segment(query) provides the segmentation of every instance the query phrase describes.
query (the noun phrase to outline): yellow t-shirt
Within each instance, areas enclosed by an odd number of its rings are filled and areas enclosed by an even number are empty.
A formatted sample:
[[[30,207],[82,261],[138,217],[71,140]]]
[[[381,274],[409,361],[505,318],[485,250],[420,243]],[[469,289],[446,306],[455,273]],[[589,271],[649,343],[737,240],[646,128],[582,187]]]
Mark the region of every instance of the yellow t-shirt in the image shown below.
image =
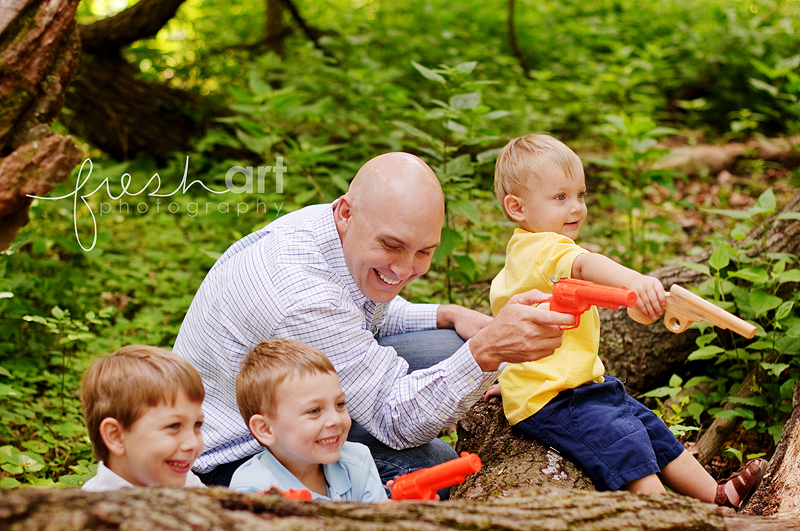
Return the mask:
[[[602,381],[604,367],[598,355],[599,339],[599,317],[596,307],[581,315],[579,328],[564,331],[562,346],[552,355],[540,360],[518,364],[507,364],[500,377],[501,389],[505,414],[510,424],[514,425],[536,413],[561,391],[579,386],[590,381]],[[512,296],[535,288],[545,293],[552,293],[551,276],[557,279],[570,277],[574,260],[578,255],[590,252],[573,243],[570,238],[550,232],[533,233],[517,228],[507,247],[505,267],[492,282],[490,296],[492,312],[495,316]]]

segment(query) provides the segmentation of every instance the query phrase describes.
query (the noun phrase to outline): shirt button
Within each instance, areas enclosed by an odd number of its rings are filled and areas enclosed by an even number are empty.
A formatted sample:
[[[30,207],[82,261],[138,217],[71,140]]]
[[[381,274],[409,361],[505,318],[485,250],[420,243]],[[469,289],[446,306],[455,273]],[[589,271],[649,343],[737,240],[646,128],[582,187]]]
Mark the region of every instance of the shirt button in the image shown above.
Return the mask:
[[[443,413],[440,413],[439,415],[440,419],[444,420],[448,417]]]
[[[489,381],[485,381],[482,383],[482,387],[487,388],[491,385]]]
[[[470,378],[467,380],[467,384],[470,386],[474,386],[475,384],[475,382],[474,378]]]

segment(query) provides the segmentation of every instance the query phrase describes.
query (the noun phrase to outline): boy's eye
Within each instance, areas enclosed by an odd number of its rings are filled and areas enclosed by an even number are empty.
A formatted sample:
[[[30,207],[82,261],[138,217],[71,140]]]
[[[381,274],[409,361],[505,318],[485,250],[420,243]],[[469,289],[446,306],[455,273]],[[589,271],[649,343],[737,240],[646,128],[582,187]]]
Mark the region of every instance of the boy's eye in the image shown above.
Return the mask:
[[[317,407],[309,410],[308,413],[313,415],[318,414],[320,413],[321,409],[318,407]]]
[[[174,423],[168,426],[167,427],[167,428],[172,430],[179,429],[180,427],[180,423]]]
[[[560,194],[556,196],[557,199],[562,200],[566,199],[566,195],[564,194]]]
[[[195,421],[194,427],[197,429],[202,428],[203,422],[204,421],[197,421],[196,423]]]
[[[346,409],[346,405],[345,401],[341,401],[336,404],[336,408],[340,410],[342,410]]]

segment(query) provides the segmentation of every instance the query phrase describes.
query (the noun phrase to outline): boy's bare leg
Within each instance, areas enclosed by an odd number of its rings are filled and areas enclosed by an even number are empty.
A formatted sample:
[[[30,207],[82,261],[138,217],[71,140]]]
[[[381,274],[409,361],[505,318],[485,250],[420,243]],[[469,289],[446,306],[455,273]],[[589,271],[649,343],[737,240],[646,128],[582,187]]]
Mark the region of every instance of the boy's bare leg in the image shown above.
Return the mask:
[[[684,450],[679,456],[662,469],[661,476],[665,484],[677,493],[695,498],[707,503],[714,503],[716,493],[717,483],[704,468],[688,451]],[[731,483],[727,483],[724,488],[732,504],[737,505],[740,497]]]
[[[645,495],[653,495],[666,493],[665,489],[657,475],[653,474],[636,480],[634,480],[625,485],[624,489],[636,494]]]

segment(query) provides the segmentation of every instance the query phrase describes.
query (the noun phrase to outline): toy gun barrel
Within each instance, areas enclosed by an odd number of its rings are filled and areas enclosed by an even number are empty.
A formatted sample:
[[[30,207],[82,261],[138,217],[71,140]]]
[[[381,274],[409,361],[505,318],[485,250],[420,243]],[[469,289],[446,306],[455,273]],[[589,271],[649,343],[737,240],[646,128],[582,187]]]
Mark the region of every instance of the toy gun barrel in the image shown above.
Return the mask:
[[[587,281],[567,278],[563,278],[554,284],[552,293],[553,297],[550,303],[550,310],[574,315],[576,319],[574,327],[578,327],[580,315],[594,306],[599,306],[615,310],[623,306],[630,307],[635,305],[637,300],[636,293],[624,287],[618,288],[597,284]]]
[[[477,472],[481,469],[481,460],[477,454],[462,452],[460,457],[433,467],[423,469],[401,476],[394,480],[391,491],[392,500],[430,500],[434,498],[437,490],[463,482],[467,475]]]

